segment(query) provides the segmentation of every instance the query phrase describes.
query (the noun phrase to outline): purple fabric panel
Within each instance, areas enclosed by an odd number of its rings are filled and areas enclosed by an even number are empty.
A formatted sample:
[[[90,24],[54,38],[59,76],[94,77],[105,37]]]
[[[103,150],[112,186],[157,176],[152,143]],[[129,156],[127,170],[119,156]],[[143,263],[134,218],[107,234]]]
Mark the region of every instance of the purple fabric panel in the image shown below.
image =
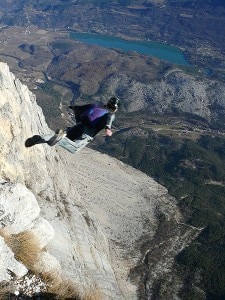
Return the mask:
[[[81,120],[84,117],[88,117],[89,120],[91,124],[95,123],[95,121],[98,121],[96,120],[109,112],[105,109],[92,105],[94,106],[91,106],[88,110],[81,114]]]

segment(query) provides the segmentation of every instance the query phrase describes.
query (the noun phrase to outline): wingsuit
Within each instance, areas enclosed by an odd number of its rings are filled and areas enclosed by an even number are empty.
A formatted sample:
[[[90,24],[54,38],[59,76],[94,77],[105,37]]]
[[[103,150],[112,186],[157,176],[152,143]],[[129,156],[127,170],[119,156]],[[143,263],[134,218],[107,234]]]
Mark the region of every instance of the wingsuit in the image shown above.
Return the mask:
[[[69,108],[73,110],[75,117],[76,123],[77,124],[64,130],[61,129],[56,131],[55,134],[35,135],[25,141],[25,147],[31,147],[37,144],[46,143],[51,146],[58,144],[73,153],[77,151],[90,142],[100,131],[105,130],[105,136],[111,136],[112,134],[111,127],[112,129],[112,124],[115,119],[115,113],[118,109],[120,104],[119,100],[115,97],[111,97],[105,106],[98,103],[84,105],[78,106],[69,106]],[[75,150],[70,151],[72,146]]]

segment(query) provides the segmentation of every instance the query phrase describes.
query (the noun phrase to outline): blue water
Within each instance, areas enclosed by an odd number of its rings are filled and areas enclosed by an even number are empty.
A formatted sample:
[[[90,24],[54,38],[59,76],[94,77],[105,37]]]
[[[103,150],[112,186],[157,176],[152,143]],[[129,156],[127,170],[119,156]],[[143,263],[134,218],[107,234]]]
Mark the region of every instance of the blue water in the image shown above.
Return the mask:
[[[104,47],[104,48],[119,49],[126,52],[129,51],[134,51],[145,55],[149,55],[168,62],[179,65],[190,66],[189,62],[185,58],[184,54],[182,52],[179,48],[168,45],[164,43],[161,43],[149,41],[130,41],[119,38],[98,34],[82,33],[78,33],[72,32],[74,33],[70,33],[70,37],[74,39],[88,44],[97,45]]]

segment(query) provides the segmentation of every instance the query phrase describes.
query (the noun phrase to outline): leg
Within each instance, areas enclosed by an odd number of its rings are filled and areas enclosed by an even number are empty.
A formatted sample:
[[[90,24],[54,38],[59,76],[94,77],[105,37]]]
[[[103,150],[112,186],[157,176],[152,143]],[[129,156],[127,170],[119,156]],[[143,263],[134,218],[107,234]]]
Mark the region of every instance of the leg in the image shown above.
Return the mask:
[[[82,139],[78,140],[72,141],[70,139],[66,137],[60,140],[57,144],[58,145],[64,148],[68,151],[72,153],[74,153],[78,152],[88,144],[93,138],[85,134],[83,134]]]
[[[25,141],[25,147],[31,147],[37,144],[41,144],[46,143],[50,146],[52,146],[54,145],[66,135],[66,133],[62,130],[57,130],[55,134],[51,134],[39,135],[34,135],[33,137],[29,138]]]
[[[62,138],[66,136],[66,132],[63,130],[62,129],[58,129],[58,131],[57,129],[55,133],[49,140],[48,138],[47,142],[49,146],[53,146],[59,142]]]
[[[44,140],[42,136],[38,135],[34,135],[33,137],[29,138],[25,141],[25,147],[31,147],[37,144],[47,143],[47,141],[45,139]]]
[[[82,135],[84,133],[85,129],[84,125],[81,123],[79,123],[74,126],[67,129],[67,133],[66,137],[73,141],[79,139]]]

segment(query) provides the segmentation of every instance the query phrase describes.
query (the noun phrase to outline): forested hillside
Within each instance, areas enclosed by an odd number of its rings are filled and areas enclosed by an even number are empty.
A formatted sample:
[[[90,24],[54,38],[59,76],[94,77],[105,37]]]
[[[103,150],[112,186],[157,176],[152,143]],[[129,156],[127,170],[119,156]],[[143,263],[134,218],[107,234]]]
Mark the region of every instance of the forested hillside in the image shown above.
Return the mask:
[[[138,121],[134,117],[133,122],[129,123],[127,127],[116,132],[112,138],[107,140],[107,142],[94,147],[115,157],[143,171],[168,188],[170,194],[174,196],[178,199],[180,208],[189,224],[204,229],[199,237],[181,254],[177,258],[178,268],[183,275],[186,283],[186,287],[181,294],[182,299],[224,299],[225,295],[225,256],[224,252],[225,222],[225,171],[224,167],[225,163],[225,137],[217,135],[213,136],[201,134],[197,132],[189,132],[184,130],[176,131],[173,126],[167,126],[160,124],[160,117],[157,124],[157,117],[154,117],[154,125],[151,129],[144,125],[134,126]],[[206,292],[206,298],[199,298],[199,291],[197,291],[196,286]],[[122,127],[124,124],[120,121],[117,125]],[[194,121],[198,122],[202,123],[199,119]]]

